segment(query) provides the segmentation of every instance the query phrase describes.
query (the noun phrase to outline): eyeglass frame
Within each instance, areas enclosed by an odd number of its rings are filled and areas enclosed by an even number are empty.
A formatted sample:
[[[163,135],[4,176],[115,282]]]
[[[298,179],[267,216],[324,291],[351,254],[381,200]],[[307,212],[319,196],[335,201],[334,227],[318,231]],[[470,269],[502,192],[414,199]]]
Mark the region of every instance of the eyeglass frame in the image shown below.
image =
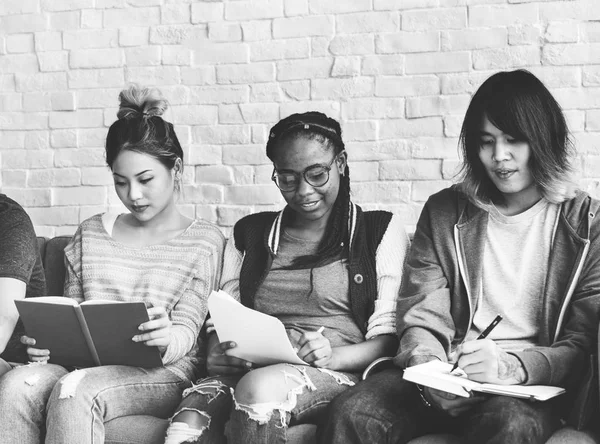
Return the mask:
[[[303,178],[305,182],[309,184],[311,187],[318,188],[325,186],[329,182],[330,178],[330,173],[333,165],[338,159],[339,161],[341,155],[345,153],[345,150],[342,150],[334,156],[332,160],[328,165],[322,164],[318,164],[310,166],[306,168],[302,172],[298,172],[287,170],[285,174],[289,174],[293,175],[296,180],[297,178],[297,183],[294,189],[285,190],[280,187],[277,181],[277,175],[279,174],[276,167],[274,167],[271,177],[271,179],[279,189],[283,192],[288,192],[297,191],[301,183],[300,179]],[[314,185],[307,179],[306,174],[307,172],[317,168],[323,168],[327,173],[327,180],[323,184],[319,185]]]

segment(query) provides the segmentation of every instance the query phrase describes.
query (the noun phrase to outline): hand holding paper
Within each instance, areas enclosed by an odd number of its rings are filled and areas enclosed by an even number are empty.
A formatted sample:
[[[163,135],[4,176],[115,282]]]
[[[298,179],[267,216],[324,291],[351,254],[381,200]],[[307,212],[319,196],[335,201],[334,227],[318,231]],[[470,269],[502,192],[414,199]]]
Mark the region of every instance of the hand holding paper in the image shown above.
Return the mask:
[[[291,344],[283,324],[275,317],[247,308],[223,291],[216,292],[212,291],[208,301],[208,308],[218,336],[221,342],[231,341],[235,342],[237,346],[226,351],[226,354],[246,360],[258,365],[268,365],[277,363],[308,364],[298,357]]]

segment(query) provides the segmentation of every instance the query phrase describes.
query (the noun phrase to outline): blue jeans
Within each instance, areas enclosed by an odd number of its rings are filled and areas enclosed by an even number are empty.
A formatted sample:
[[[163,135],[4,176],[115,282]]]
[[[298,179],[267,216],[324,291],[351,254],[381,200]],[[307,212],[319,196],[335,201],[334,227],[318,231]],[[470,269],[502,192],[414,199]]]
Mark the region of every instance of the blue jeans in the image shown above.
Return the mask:
[[[389,369],[376,374],[337,397],[330,405],[329,418],[324,431],[321,435],[321,442],[334,444],[373,443],[403,444],[417,437],[433,433],[450,433],[459,435],[468,443],[478,444],[489,443],[545,443],[560,426],[559,410],[556,400],[534,403],[512,397],[492,396],[458,417],[452,417],[431,407],[426,407],[422,402],[415,385],[402,379],[402,371],[398,369]]]
[[[194,442],[201,443],[263,443],[267,444],[285,443],[288,426],[306,423],[318,423],[323,417],[328,404],[334,397],[356,383],[359,379],[357,374],[323,371],[313,367],[278,364],[254,370],[241,377],[213,377],[204,379],[187,391],[184,398],[177,411],[192,410],[210,419],[209,425]],[[285,394],[284,401],[277,400],[255,403],[250,400],[255,395],[260,397],[272,387],[284,382],[291,387]]]
[[[89,443],[104,444],[104,423],[118,417],[128,415],[149,415],[166,418],[171,414],[181,398],[182,391],[191,384],[164,368],[147,369],[123,366],[104,366],[75,371],[70,373],[61,366],[50,364],[18,367],[5,374],[0,380],[0,435],[2,442],[38,444],[42,442],[57,444],[73,443],[82,444]]]

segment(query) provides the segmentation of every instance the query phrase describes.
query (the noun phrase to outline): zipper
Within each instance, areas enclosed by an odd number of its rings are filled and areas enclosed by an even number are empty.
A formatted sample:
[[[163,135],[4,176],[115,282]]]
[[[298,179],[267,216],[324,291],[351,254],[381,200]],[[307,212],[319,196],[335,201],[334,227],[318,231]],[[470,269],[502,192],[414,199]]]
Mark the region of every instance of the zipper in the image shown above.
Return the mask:
[[[460,242],[459,235],[458,225],[454,225],[454,237],[456,252],[458,260],[459,270],[467,293],[467,297],[469,308],[469,321],[466,332],[470,330],[472,322],[473,316],[473,309],[472,305],[471,300],[470,288],[468,284],[465,263],[464,265],[462,250]],[[466,338],[466,333],[461,343],[462,344]]]
[[[556,342],[562,326],[564,319],[565,314],[575,289],[575,288],[583,267],[583,264],[587,256],[589,249],[590,244],[590,240],[586,238],[585,242],[584,249],[573,279],[570,285],[566,296],[561,308],[557,323],[556,328],[552,342]]]

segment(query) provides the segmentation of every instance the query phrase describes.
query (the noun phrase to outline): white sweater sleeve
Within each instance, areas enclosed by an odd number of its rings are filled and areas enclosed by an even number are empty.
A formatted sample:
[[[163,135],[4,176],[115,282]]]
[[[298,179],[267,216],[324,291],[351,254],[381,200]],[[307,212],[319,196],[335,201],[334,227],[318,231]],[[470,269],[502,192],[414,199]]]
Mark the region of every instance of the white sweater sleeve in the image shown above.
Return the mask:
[[[243,260],[243,255],[235,246],[235,241],[232,236],[227,242],[224,252],[223,267],[221,277],[220,289],[226,292],[236,300],[241,301],[239,286],[239,280],[241,268]],[[214,325],[211,319],[209,317],[206,322],[207,333],[210,333],[214,331]]]
[[[368,321],[366,339],[370,339],[376,336],[386,334],[396,334],[396,307],[402,280],[403,268],[410,244],[408,236],[398,216],[394,215],[391,219],[386,231],[377,249],[376,256],[377,290],[378,294],[375,302],[374,311]]]

